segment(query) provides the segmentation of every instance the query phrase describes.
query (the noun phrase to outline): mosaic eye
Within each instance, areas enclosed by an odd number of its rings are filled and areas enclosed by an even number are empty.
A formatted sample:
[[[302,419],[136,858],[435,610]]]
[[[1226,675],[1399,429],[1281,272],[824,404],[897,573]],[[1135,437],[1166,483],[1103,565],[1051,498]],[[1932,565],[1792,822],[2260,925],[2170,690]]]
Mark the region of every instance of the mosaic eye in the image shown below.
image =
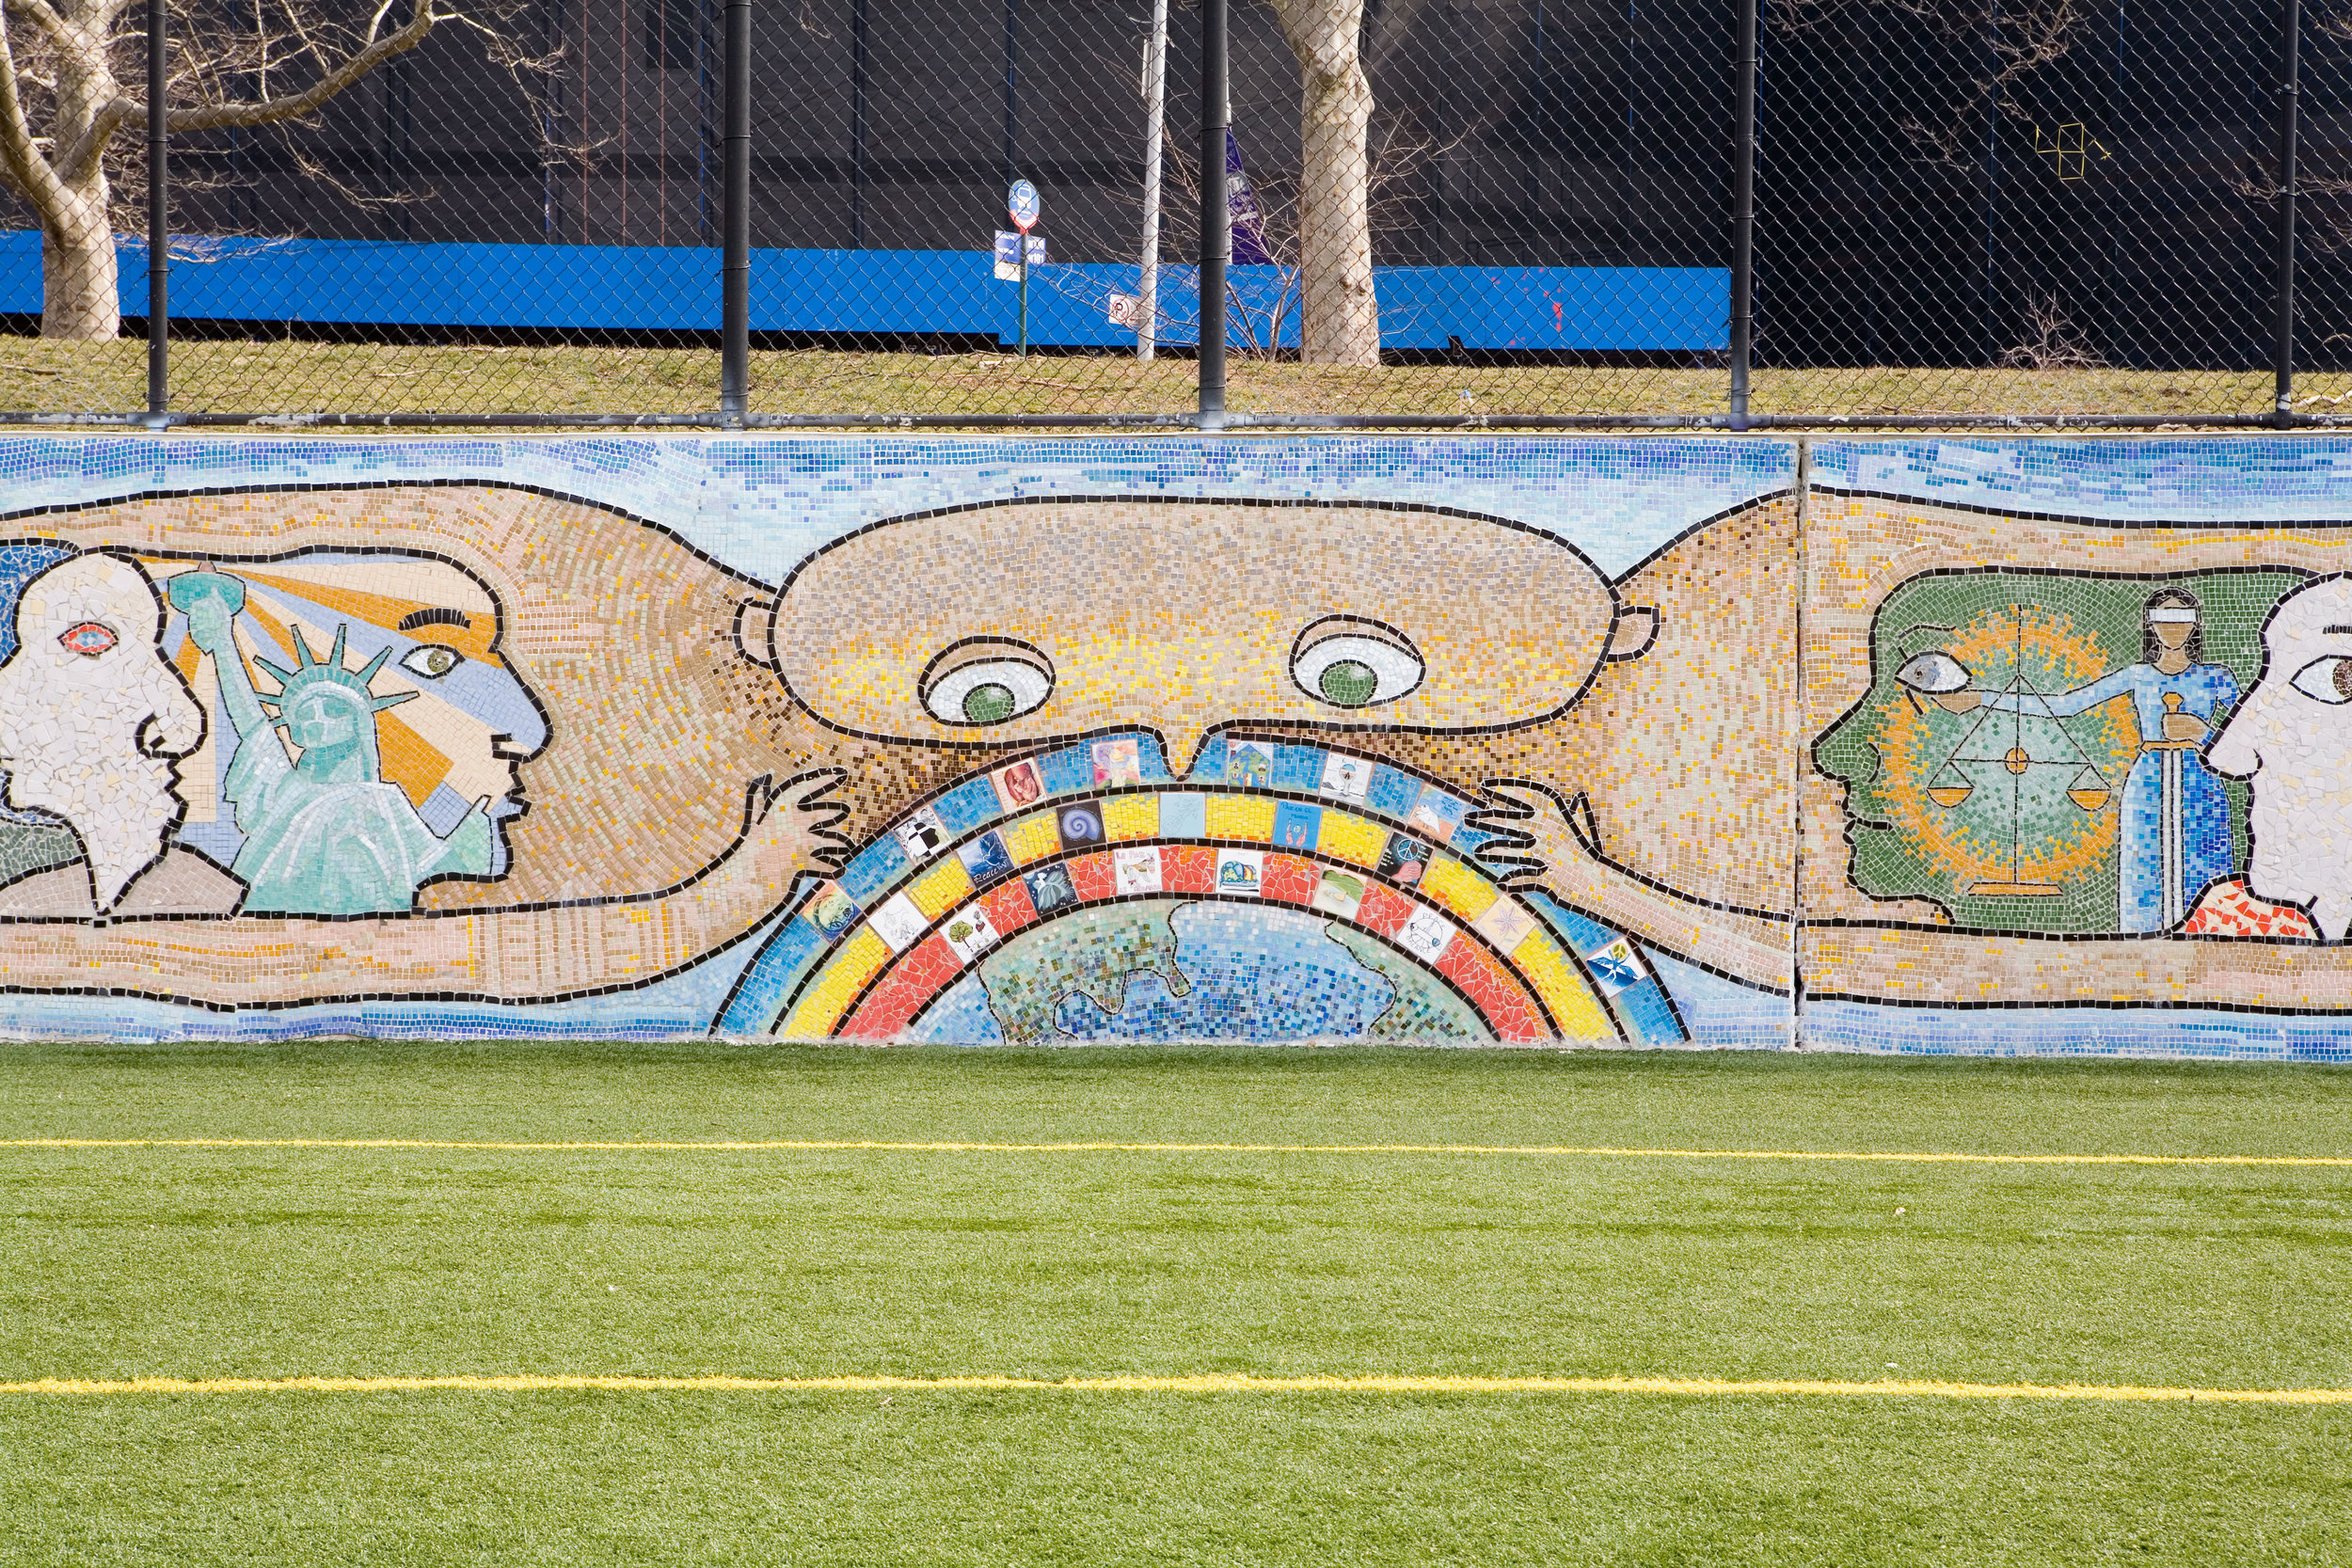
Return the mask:
[[[1392,701],[1417,689],[1426,672],[1422,658],[1403,635],[1376,623],[1351,617],[1333,617],[1309,626],[1292,651],[1291,674],[1301,690],[1320,701],[1343,708],[1358,708]]]
[[[1052,693],[1055,677],[1050,664],[1040,651],[1009,640],[978,639],[953,646],[935,658],[921,679],[920,696],[927,712],[942,722],[958,725],[992,725],[1005,722],[1040,708]]]
[[[2340,705],[2352,701],[2352,657],[2331,656],[2310,662],[2293,677],[2291,684],[2296,689],[2324,704]]]
[[[421,677],[435,679],[446,674],[464,662],[464,656],[444,645],[427,643],[417,646],[399,660],[400,667]]]
[[[99,657],[117,645],[119,638],[110,627],[97,622],[85,622],[66,630],[58,639],[60,644],[72,652],[89,657]]]

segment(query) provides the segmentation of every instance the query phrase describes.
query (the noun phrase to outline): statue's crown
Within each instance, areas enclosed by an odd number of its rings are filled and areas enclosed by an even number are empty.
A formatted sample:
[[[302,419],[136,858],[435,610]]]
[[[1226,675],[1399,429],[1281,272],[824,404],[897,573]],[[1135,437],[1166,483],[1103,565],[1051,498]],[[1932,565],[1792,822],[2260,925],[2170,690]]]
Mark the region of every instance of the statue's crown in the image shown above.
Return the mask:
[[[417,697],[414,689],[384,697],[374,696],[368,688],[393,650],[387,646],[358,671],[344,668],[348,626],[339,624],[332,650],[325,662],[316,659],[299,627],[290,625],[299,667],[290,671],[257,657],[254,663],[280,682],[280,689],[273,695],[256,695],[264,706],[277,708],[280,716],[272,721],[277,727],[284,727],[289,721],[281,715],[308,690],[326,686],[347,690],[373,713]]]

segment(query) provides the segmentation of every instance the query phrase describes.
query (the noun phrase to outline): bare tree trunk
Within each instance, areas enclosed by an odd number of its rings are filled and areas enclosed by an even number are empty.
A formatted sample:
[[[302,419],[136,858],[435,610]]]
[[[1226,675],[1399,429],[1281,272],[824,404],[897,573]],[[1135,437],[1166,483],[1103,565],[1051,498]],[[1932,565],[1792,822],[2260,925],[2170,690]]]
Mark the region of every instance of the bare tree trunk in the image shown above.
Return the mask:
[[[1302,163],[1299,199],[1302,359],[1310,362],[1374,367],[1379,363],[1379,323],[1371,258],[1367,137],[1374,100],[1360,60],[1362,0],[1271,0],[1300,70],[1302,96]]]
[[[107,216],[106,184],[102,175],[94,190],[62,203],[56,214],[43,214],[43,337],[82,341],[113,340],[119,336],[120,326],[117,249]]]
[[[143,132],[151,112],[164,115],[173,133],[301,121],[382,64],[421,44],[436,26],[435,0],[408,0],[408,19],[389,33],[382,25],[399,0],[386,0],[361,28],[338,22],[314,0],[276,0],[281,17],[269,22],[257,0],[250,28],[242,32],[187,0],[170,0],[177,13],[200,24],[182,31],[174,57],[180,108],[127,98],[114,72],[115,56],[137,33],[124,31],[133,0],[0,0],[0,189],[12,190],[37,212],[43,230],[43,337],[85,341],[116,338],[120,328],[117,254],[111,228],[109,164],[117,134]],[[482,0],[466,24],[488,36],[491,57],[513,71],[547,70],[552,60],[527,57],[481,18],[511,23],[526,0]],[[317,74],[296,92],[269,97],[266,69],[274,44],[284,58],[307,55]],[[246,81],[259,74],[262,97],[240,98]]]

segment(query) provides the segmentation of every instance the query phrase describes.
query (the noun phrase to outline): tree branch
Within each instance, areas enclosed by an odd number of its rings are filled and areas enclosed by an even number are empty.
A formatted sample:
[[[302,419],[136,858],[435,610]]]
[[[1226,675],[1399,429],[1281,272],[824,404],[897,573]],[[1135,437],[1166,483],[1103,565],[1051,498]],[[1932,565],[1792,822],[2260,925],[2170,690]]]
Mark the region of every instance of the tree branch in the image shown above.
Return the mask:
[[[47,221],[54,222],[66,195],[55,170],[37,150],[27,123],[20,92],[12,42],[4,20],[0,18],[0,165],[12,183]]]
[[[167,129],[174,134],[231,127],[252,127],[302,118],[319,108],[382,63],[422,43],[439,19],[433,11],[434,0],[412,0],[411,17],[398,31],[365,45],[303,91],[285,97],[200,106],[184,110],[167,110]],[[119,94],[97,112],[88,129],[57,162],[58,173],[69,182],[92,160],[102,156],[115,132],[124,129],[144,130],[148,121],[147,105]]]
[[[421,45],[440,18],[433,10],[434,0],[412,0],[411,17],[399,30],[365,45],[309,87],[294,95],[247,103],[224,103],[169,112],[167,124],[171,133],[263,125],[304,117],[322,106],[387,60]],[[133,103],[122,120],[123,125],[143,129],[146,123],[146,106]]]
[[[73,32],[54,8],[43,0],[7,0],[7,9],[20,15],[36,24],[55,43],[69,44],[75,41]]]

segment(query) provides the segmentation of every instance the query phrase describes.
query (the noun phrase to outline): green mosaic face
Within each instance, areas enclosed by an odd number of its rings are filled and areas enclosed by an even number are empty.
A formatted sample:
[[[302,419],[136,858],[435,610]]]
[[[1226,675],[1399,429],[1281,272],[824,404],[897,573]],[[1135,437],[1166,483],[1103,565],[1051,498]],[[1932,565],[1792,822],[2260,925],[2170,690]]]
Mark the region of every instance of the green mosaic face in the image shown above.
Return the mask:
[[[2124,783],[2143,740],[2128,696],[2064,719],[1988,711],[1952,713],[1896,679],[1907,662],[1931,691],[1946,670],[1938,653],[1964,667],[1976,690],[2060,693],[2142,660],[2145,604],[2160,588],[2183,587],[2201,601],[2201,661],[2229,667],[2245,691],[2261,670],[2260,625],[2277,600],[2304,578],[2293,571],[2200,572],[2167,580],[2005,572],[1934,573],[1907,582],[1885,599],[1872,629],[1870,691],[1814,744],[1815,766],[1846,784],[1852,880],[1870,898],[1933,900],[1963,927],[2062,934],[2118,931],[2118,821]],[[2226,781],[2235,864],[2243,864],[2246,845],[2244,784]]]

